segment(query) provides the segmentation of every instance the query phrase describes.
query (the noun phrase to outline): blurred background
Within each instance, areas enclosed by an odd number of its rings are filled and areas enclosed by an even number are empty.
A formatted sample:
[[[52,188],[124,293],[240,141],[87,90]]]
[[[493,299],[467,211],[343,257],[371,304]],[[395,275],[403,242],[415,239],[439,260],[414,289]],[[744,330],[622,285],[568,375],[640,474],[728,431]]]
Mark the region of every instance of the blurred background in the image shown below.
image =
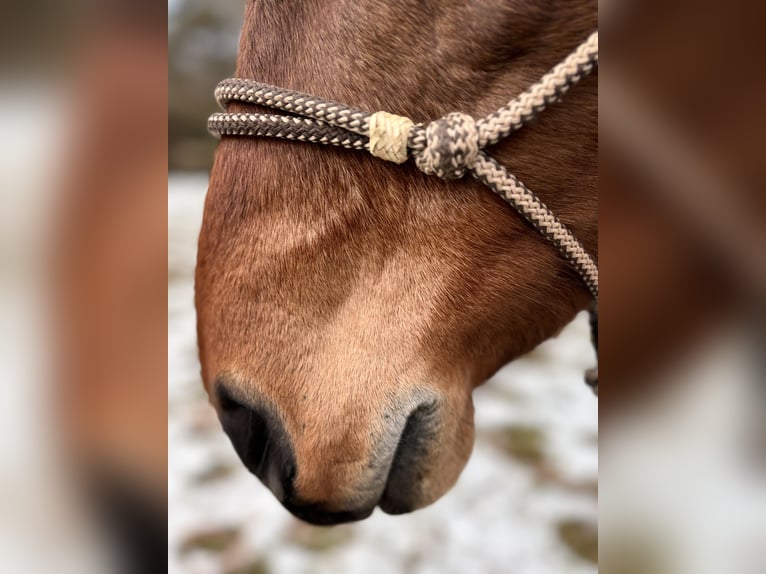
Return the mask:
[[[600,426],[599,510],[600,566],[610,572],[756,573],[766,571],[766,490],[764,486],[764,385],[766,274],[766,207],[764,149],[766,75],[762,74],[763,35],[755,21],[764,18],[763,7],[753,2],[716,3],[675,0],[671,2],[601,2],[599,17],[605,56],[600,64],[599,100],[600,152],[599,261],[603,287],[600,300],[601,360]]]
[[[173,172],[206,172],[212,165],[212,160],[217,141],[208,134],[206,128],[206,117],[218,109],[212,97],[213,90],[219,81],[233,74],[237,52],[239,34],[244,12],[245,0],[231,0],[224,2],[205,0],[168,0],[168,45],[169,57],[168,80],[168,138],[169,170]]]
[[[203,396],[196,361],[191,275],[208,168],[215,144],[204,128],[215,83],[233,71],[242,2],[172,2],[79,0],[5,3],[0,21],[0,360],[3,395],[0,411],[0,570],[7,572],[153,572],[299,572],[595,572],[597,517],[601,571],[619,573],[766,573],[766,418],[764,414],[764,311],[766,75],[762,61],[764,7],[754,2],[601,2],[600,147],[601,396],[598,406],[581,384],[581,371],[592,363],[583,316],[556,338],[505,370],[476,392],[477,444],[457,487],[432,507],[400,518],[376,514],[361,524],[321,530],[293,520],[257,480],[242,470]]]
[[[167,288],[167,7],[148,1],[80,1],[4,2],[0,24],[0,170],[0,359],[3,394],[0,409],[0,568],[3,572],[161,572],[166,559],[167,441]]]

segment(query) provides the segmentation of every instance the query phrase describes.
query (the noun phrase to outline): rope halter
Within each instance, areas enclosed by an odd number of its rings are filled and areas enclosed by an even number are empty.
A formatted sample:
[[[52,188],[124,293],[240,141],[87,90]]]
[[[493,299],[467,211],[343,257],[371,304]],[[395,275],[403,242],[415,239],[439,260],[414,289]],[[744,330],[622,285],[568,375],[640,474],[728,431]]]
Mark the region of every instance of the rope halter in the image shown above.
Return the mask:
[[[466,114],[451,113],[426,125],[416,124],[409,118],[382,111],[372,113],[328,100],[246,79],[235,78],[222,81],[215,90],[216,99],[224,110],[233,102],[246,102],[282,111],[290,114],[235,113],[225,112],[212,114],[208,121],[208,131],[217,136],[263,136],[367,150],[375,157],[400,164],[412,157],[420,171],[448,180],[461,178],[469,172],[510,205],[559,250],[564,259],[577,271],[593,297],[592,317],[598,302],[598,270],[595,262],[576,237],[534,193],[483,150],[522,127],[551,104],[560,100],[570,87],[591,73],[598,63],[598,34],[597,30],[537,82],[492,114],[477,120]],[[597,375],[594,387],[597,393]]]

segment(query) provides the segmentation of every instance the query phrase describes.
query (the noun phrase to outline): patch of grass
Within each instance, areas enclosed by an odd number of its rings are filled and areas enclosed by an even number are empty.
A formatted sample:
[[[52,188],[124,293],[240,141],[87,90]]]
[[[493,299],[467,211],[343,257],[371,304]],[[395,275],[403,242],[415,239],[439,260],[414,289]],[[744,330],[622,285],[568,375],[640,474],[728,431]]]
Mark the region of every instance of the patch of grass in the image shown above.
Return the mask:
[[[192,479],[194,483],[199,485],[208,483],[225,478],[233,473],[236,467],[231,464],[226,464],[219,462],[209,467],[197,474]]]
[[[541,464],[545,457],[544,449],[545,439],[543,432],[539,428],[519,425],[513,425],[504,428],[492,434],[493,442],[507,454],[523,463],[537,466]]]
[[[622,574],[667,574],[676,570],[671,555],[661,536],[654,532],[638,530],[612,533],[602,556],[602,570],[606,572],[616,572]]]
[[[348,542],[352,537],[352,530],[347,526],[319,527],[296,521],[295,526],[292,527],[288,534],[288,540],[292,543],[312,552],[325,552]]]
[[[598,500],[598,484],[597,480],[573,481],[568,481],[561,479],[558,484],[571,492],[588,496]]]
[[[182,556],[196,550],[199,550],[210,553],[218,554],[223,552],[239,540],[239,530],[236,528],[223,528],[218,530],[213,530],[197,533],[190,536],[184,540],[180,548],[180,553]]]
[[[558,523],[557,528],[560,539],[578,556],[594,564],[598,564],[598,531],[596,526],[591,523],[578,520],[566,520]]]
[[[268,564],[265,559],[260,558],[235,568],[226,570],[225,574],[268,574],[270,570]]]
[[[578,480],[570,479],[563,475],[555,465],[544,463],[536,467],[536,479],[542,486],[552,486],[562,488],[572,493],[583,495],[596,499],[598,498],[598,484],[597,479],[590,479]]]

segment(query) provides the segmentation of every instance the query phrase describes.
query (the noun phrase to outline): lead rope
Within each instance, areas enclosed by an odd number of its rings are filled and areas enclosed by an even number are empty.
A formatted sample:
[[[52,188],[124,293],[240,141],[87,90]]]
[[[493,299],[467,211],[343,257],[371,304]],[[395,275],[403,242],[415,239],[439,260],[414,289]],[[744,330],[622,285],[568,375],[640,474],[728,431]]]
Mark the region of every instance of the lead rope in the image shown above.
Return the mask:
[[[591,73],[598,63],[598,35],[596,31],[541,79],[497,111],[478,120],[461,113],[451,113],[426,125],[416,124],[406,117],[380,111],[374,113],[247,79],[233,78],[222,81],[215,89],[215,98],[224,110],[232,101],[244,102],[281,110],[291,115],[223,112],[210,115],[207,129],[216,136],[264,136],[331,145],[352,149],[363,149],[384,160],[401,163],[413,156],[420,171],[446,179],[457,179],[469,172],[509,204],[558,249],[566,261],[577,271],[594,299],[590,310],[592,341],[597,354],[598,269],[595,262],[575,236],[534,193],[483,150],[519,129],[551,104],[560,100],[570,87]],[[598,395],[598,368],[589,370],[585,380]]]

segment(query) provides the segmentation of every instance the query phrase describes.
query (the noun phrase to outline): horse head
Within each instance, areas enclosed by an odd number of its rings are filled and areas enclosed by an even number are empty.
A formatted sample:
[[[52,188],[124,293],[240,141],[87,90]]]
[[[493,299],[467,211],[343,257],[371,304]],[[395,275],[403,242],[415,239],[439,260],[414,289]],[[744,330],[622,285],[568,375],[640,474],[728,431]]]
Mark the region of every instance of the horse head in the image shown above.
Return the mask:
[[[510,360],[557,333],[591,298],[585,286],[557,250],[479,181],[447,181],[422,174],[411,162],[397,166],[354,151],[274,140],[224,137],[216,153],[200,236],[196,282],[199,348],[204,385],[241,460],[293,514],[311,522],[328,524],[364,518],[377,506],[389,513],[405,513],[434,502],[456,482],[474,443],[472,390]],[[373,110],[386,110],[424,123],[456,110],[479,118],[500,107],[559,62],[598,26],[596,2],[556,1],[542,4],[502,0],[425,2],[416,0],[336,0],[329,2],[256,0],[247,3],[236,74]],[[597,246],[597,79],[591,76],[530,126],[492,147],[492,155],[529,185],[594,254]],[[257,111],[258,106],[238,102],[231,109]]]

